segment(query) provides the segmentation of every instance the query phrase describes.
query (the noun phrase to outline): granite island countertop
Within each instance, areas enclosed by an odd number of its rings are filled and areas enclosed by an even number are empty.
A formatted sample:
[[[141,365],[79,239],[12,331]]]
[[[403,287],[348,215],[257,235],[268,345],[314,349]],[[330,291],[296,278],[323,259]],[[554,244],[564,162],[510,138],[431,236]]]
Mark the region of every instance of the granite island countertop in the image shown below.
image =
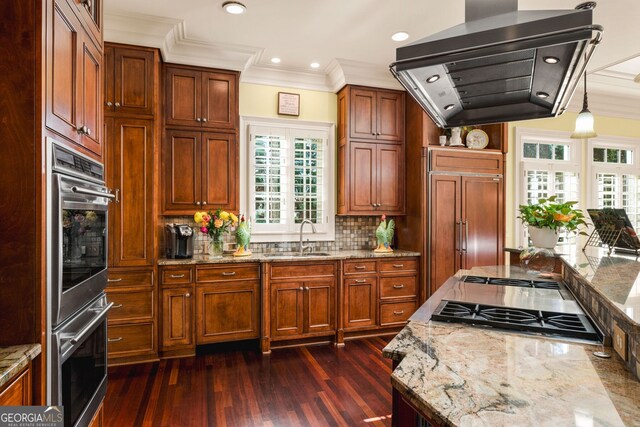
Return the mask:
[[[33,359],[41,353],[41,344],[26,344],[4,347],[0,347],[0,389],[25,367]]]
[[[290,252],[282,253],[255,253],[250,256],[244,257],[233,257],[231,253],[216,258],[208,255],[195,255],[190,259],[171,259],[163,258],[158,261],[158,265],[184,265],[205,264],[228,263],[267,262],[315,261],[372,258],[415,257],[421,254],[416,252],[401,250],[396,250],[390,253],[376,253],[371,250],[340,250],[323,252],[328,255],[318,256],[314,256],[313,253],[309,253],[304,256],[297,256]]]

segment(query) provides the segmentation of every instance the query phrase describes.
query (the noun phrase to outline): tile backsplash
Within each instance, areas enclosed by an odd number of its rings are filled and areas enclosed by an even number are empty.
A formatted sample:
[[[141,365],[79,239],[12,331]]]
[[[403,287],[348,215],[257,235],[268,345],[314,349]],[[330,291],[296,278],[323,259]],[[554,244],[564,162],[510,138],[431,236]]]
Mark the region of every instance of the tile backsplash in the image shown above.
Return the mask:
[[[315,251],[350,250],[372,249],[376,247],[376,240],[375,233],[380,221],[380,217],[365,216],[351,217],[335,216],[335,241],[309,241]],[[297,250],[300,241],[295,240],[289,242],[251,243],[250,247],[253,252],[287,252]],[[208,251],[209,237],[199,232],[196,227],[196,239],[194,243],[194,254]],[[192,217],[182,216],[164,218],[164,224],[176,223],[181,224],[188,224],[195,228],[196,225]],[[235,236],[232,232],[224,236],[225,249],[231,249],[235,243]],[[165,248],[163,240],[160,247]]]

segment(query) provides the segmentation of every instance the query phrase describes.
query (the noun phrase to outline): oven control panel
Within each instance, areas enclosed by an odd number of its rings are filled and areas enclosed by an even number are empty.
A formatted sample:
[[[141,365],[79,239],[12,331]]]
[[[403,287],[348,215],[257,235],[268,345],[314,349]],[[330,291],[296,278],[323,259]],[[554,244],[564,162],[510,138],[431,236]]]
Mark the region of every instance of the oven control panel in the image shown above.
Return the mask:
[[[94,181],[103,182],[105,181],[104,172],[104,166],[100,163],[93,160],[78,153],[75,153],[67,149],[56,144],[53,144],[53,165],[54,169],[62,171],[85,178],[88,178]]]

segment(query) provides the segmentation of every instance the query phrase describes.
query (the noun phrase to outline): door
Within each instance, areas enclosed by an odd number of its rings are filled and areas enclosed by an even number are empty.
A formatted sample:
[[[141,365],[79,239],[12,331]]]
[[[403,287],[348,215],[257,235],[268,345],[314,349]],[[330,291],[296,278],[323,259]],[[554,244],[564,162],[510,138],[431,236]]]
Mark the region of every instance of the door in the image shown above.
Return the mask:
[[[460,239],[462,230],[461,223],[461,180],[460,176],[446,175],[438,175],[432,174],[430,180],[430,219],[429,223],[430,237],[429,255],[431,264],[430,269],[429,285],[432,294],[451,276],[461,268],[461,262]],[[483,197],[480,193],[477,197]]]
[[[404,205],[404,174],[403,170],[404,160],[404,151],[402,146],[389,144],[377,144],[377,210],[389,214],[396,212],[402,213]]]
[[[377,201],[377,145],[370,143],[351,142],[349,146],[350,154],[349,177],[350,211],[359,212],[374,212]]]
[[[167,66],[166,69],[166,125],[195,126],[199,127],[201,122],[202,80],[202,73],[198,71]]]
[[[271,337],[274,338],[301,335],[303,331],[304,324],[303,319],[303,284],[300,282],[290,282],[286,283],[272,283],[271,288],[271,298],[270,302],[271,308]]]
[[[220,129],[235,129],[237,125],[236,121],[237,113],[237,74],[225,73],[203,72],[202,75],[202,127]]]
[[[322,282],[305,282],[304,287],[305,301],[304,299],[305,323],[304,332],[307,333],[335,331],[335,302],[334,293],[335,285],[333,281],[324,281]]]
[[[377,130],[376,113],[377,115],[377,94],[375,90],[369,90],[357,88],[351,89],[350,110],[350,138],[356,138],[367,139],[371,140],[376,138]]]
[[[258,283],[249,281],[226,285],[220,284],[196,287],[196,338],[197,344],[202,344],[243,339],[259,338],[259,332],[258,320],[259,306]]]
[[[115,47],[113,54],[114,69],[113,74],[113,84],[114,90],[113,97],[108,100],[113,103],[115,113],[130,115],[153,115],[154,77],[154,55],[152,51]]]
[[[193,344],[192,331],[192,307],[191,288],[178,288],[174,289],[166,289],[162,291],[162,346],[163,350],[171,349],[172,347],[189,346]]]
[[[382,91],[377,92],[377,126],[376,139],[387,141],[402,141],[404,138],[404,97],[403,93]]]
[[[372,326],[376,325],[377,291],[377,276],[364,277],[345,279],[344,286],[345,329],[350,328],[355,328]]]
[[[110,250],[110,266],[153,266],[153,235],[154,231],[152,217],[154,185],[154,124],[152,120],[117,118],[112,120],[111,128],[108,132],[107,149],[109,154],[108,185],[118,196],[114,202],[110,204],[110,234],[109,238]]]
[[[80,143],[86,148],[99,156],[97,157],[102,157],[102,122],[103,118],[102,99],[102,54],[85,33],[82,33],[79,85],[79,99],[76,107],[78,112],[77,131],[80,136]]]
[[[163,150],[164,190],[164,212],[174,212],[192,213],[201,206],[201,169],[200,132],[169,130],[166,134]]]
[[[463,228],[462,251],[463,259],[462,268],[469,269],[475,266],[498,265],[503,264],[503,236],[504,224],[503,211],[504,207],[503,196],[503,179],[496,177],[462,177],[462,222]]]
[[[202,179],[201,200],[203,209],[209,206],[233,211],[237,210],[238,190],[237,186],[238,178],[238,148],[235,134],[202,133],[201,148]]]

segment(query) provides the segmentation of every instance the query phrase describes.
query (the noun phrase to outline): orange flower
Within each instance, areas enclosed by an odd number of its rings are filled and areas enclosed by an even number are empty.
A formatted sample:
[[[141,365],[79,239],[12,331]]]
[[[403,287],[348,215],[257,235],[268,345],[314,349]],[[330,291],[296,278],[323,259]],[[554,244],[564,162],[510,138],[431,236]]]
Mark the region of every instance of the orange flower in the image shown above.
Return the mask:
[[[575,216],[575,214],[566,215],[561,213],[554,213],[553,216],[554,220],[562,222],[568,222],[572,220]]]
[[[223,220],[219,219],[216,219],[214,222],[215,229],[216,228],[221,228],[223,225]]]

